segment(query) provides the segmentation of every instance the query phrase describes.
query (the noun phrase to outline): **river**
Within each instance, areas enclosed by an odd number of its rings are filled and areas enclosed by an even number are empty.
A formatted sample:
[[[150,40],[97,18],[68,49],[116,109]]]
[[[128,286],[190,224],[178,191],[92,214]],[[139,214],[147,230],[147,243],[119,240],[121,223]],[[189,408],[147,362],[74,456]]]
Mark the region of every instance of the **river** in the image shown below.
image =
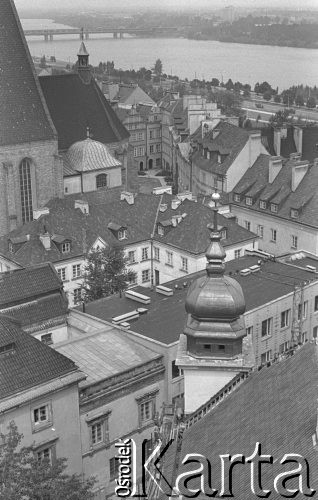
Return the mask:
[[[253,85],[257,82],[267,81],[274,87],[278,87],[282,90],[293,85],[302,84],[313,86],[318,84],[318,50],[286,47],[253,45],[226,43],[215,41],[201,41],[178,38],[165,39],[159,38],[134,38],[127,35],[122,39],[114,39],[110,35],[93,35],[85,43],[90,56],[90,63],[97,66],[100,61],[113,60],[116,68],[128,69],[151,68],[158,57],[162,60],[164,73],[177,75],[182,78],[192,79],[196,78],[210,80],[215,77],[226,81],[230,79]],[[58,35],[50,42],[45,42],[41,37],[26,37],[31,54],[35,56],[52,55],[59,59],[74,63],[80,42],[72,35]],[[25,29],[54,27],[58,28],[62,26],[45,19],[23,19],[22,24]]]

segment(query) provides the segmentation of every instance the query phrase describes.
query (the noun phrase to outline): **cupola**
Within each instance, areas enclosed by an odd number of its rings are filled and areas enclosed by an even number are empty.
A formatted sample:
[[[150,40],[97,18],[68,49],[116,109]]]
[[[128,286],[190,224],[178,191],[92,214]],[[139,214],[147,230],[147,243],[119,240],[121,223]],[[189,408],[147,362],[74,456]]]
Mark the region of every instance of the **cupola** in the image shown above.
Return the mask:
[[[91,82],[92,75],[91,74],[89,63],[89,54],[86,49],[84,42],[81,42],[80,48],[77,55],[78,57],[78,63],[77,70],[80,77],[83,82],[83,83],[88,84]]]

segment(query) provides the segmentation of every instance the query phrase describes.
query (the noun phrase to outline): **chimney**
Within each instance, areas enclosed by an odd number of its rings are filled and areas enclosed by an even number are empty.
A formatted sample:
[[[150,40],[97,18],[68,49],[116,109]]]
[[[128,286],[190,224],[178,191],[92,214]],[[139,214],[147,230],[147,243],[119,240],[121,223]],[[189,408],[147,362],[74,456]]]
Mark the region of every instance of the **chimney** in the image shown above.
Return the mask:
[[[298,152],[296,153],[291,153],[290,156],[290,161],[295,162],[299,162],[301,160],[301,156]]]
[[[33,210],[33,219],[35,220],[39,219],[42,215],[48,215],[50,212],[48,207],[44,207],[42,208]]]
[[[171,206],[172,210],[176,210],[179,206],[181,204],[181,200],[177,199],[173,199],[171,203]]]
[[[274,143],[274,149],[277,156],[280,156],[281,152],[281,129],[277,128],[275,128],[274,131],[274,139],[273,137]]]
[[[214,128],[212,132],[212,136],[213,140],[217,138],[220,133],[220,130],[216,128]]]
[[[83,200],[75,200],[74,208],[76,209],[79,208],[82,212],[83,214],[88,215],[89,213],[89,206],[88,202],[87,202]]]
[[[278,156],[271,156],[269,160],[269,183],[272,183],[275,179],[280,171],[282,167],[282,158]]]
[[[301,155],[302,155],[303,137],[303,129],[300,127],[298,127],[294,126],[294,134],[293,134],[297,152]]]
[[[121,192],[121,200],[126,200],[129,205],[135,204],[134,203],[134,194],[126,191],[127,192]]]
[[[292,191],[294,192],[297,188],[302,180],[306,174],[308,170],[308,163],[304,162],[301,164],[292,165]]]
[[[49,233],[47,232],[43,233],[45,234],[40,234],[39,238],[45,249],[46,250],[50,250],[51,248],[51,237]]]

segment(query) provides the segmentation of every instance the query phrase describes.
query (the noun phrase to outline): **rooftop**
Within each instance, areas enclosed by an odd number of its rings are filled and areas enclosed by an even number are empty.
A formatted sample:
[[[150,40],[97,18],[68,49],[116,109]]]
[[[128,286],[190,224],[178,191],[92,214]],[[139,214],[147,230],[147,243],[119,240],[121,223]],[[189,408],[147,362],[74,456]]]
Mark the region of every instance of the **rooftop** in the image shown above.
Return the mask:
[[[225,274],[234,277],[242,287],[246,305],[246,311],[252,310],[293,292],[295,285],[307,281],[316,280],[317,276],[308,270],[269,260],[262,262],[259,271],[245,276],[240,275],[238,271],[257,265],[260,257],[252,256],[246,256],[225,263]],[[173,290],[173,296],[166,296],[148,288],[138,286],[133,290],[150,297],[151,302],[146,305],[147,313],[140,315],[138,319],[130,321],[132,331],[139,333],[154,340],[159,341],[167,345],[178,341],[186,320],[185,301],[189,286],[197,277],[205,275],[205,270],[164,284],[168,288]],[[91,315],[109,321],[113,318],[134,310],[139,307],[138,302],[124,297],[113,296],[86,304],[86,312]]]
[[[97,141],[92,140],[91,138],[87,137],[86,139],[75,143],[70,147],[64,157],[64,164],[68,172],[70,170],[74,173],[72,174],[79,172],[103,169],[107,169],[121,166],[121,164],[110,152],[106,145]]]
[[[117,328],[111,326],[107,326],[101,331],[91,334],[84,334],[79,338],[58,344],[55,344],[55,350],[73,360],[87,376],[86,380],[82,382],[81,386],[84,387],[100,381],[153,360],[162,356],[141,345],[137,345],[129,336],[125,336],[122,331]]]
[[[84,83],[76,72],[59,75],[45,76],[39,78],[40,84],[50,113],[58,134],[58,140],[59,150],[66,150],[73,144],[86,138],[87,127],[89,127],[92,139],[105,144],[116,143],[124,140],[128,140],[129,134],[118,118],[93,78],[91,79],[90,83]]]
[[[163,474],[170,483],[171,478],[189,469],[181,463],[187,454],[200,453],[210,461],[212,473],[213,488],[221,490],[221,464],[220,455],[228,454],[232,457],[238,453],[246,457],[253,455],[256,443],[261,443],[262,455],[272,455],[274,460],[273,465],[262,466],[262,487],[272,491],[271,498],[279,499],[283,497],[274,491],[273,482],[280,472],[288,470],[279,463],[285,454],[296,453],[308,460],[311,489],[318,489],[318,478],[315,472],[318,466],[317,447],[314,447],[312,437],[315,433],[317,424],[318,370],[317,345],[308,343],[296,351],[294,355],[250,375],[247,380],[196,423],[189,427],[183,434],[180,453],[176,454],[176,448],[170,448],[165,456]],[[237,500],[253,499],[255,495],[251,491],[250,466],[239,465],[233,469],[233,494]],[[194,488],[199,486],[196,480],[192,481],[186,486]],[[290,479],[284,487],[290,488],[293,483]],[[206,498],[206,496],[200,495],[196,498]]]
[[[74,362],[57,352],[25,332],[7,317],[0,315],[0,358],[0,399],[5,398],[63,376],[69,374],[78,370]]]
[[[0,115],[1,119],[0,126],[0,145],[18,144],[55,139],[56,133],[46,106],[35,72],[33,64],[13,0],[2,0],[1,5],[0,32]]]

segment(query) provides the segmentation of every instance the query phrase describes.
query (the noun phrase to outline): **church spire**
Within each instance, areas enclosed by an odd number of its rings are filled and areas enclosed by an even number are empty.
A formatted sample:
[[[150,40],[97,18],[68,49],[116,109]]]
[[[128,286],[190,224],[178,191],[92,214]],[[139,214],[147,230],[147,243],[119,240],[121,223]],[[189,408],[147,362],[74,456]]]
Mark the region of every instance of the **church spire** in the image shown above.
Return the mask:
[[[92,75],[91,74],[89,62],[89,54],[83,41],[82,40],[79,50],[77,54],[78,58],[78,63],[77,70],[80,77],[83,82],[83,83],[88,84],[91,82]]]

